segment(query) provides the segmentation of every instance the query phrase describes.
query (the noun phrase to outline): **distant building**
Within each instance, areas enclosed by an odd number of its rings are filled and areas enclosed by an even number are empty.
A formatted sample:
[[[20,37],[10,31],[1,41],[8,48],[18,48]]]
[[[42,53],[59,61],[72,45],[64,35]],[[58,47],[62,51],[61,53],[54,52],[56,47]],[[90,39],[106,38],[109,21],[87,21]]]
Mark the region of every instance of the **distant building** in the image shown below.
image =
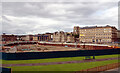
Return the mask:
[[[75,42],[75,38],[73,34],[72,33],[68,33],[67,36],[67,42],[75,43],[73,42]]]
[[[52,40],[51,37],[52,33],[45,33],[47,34],[42,34],[34,35],[33,37],[33,41],[51,41]]]
[[[117,29],[115,27],[109,26],[108,25],[104,27],[96,27],[98,26],[90,27],[86,27],[80,28],[79,32],[79,36],[80,42],[85,42],[98,43],[102,43],[115,42],[117,41]]]
[[[80,27],[78,26],[74,26],[73,33],[74,34],[79,34]]]
[[[38,40],[41,41],[48,41],[49,40],[49,36],[47,35],[38,35]]]
[[[6,35],[5,32],[2,36],[2,41],[17,41],[17,36],[12,34],[13,35]]]
[[[120,42],[120,30],[118,30],[117,34],[118,42]]]
[[[26,35],[17,35],[17,40],[20,41],[25,41],[26,39]]]
[[[72,33],[69,33],[61,31],[59,32],[57,32],[53,33],[53,42],[63,42],[61,43],[68,42],[74,42],[74,37]]]
[[[2,35],[0,35],[0,41],[2,41]]]
[[[33,37],[33,41],[38,41],[38,35],[34,35]]]
[[[53,42],[65,42],[67,39],[66,35],[67,35],[65,32],[61,31],[59,32],[57,32],[53,33]]]
[[[26,35],[25,41],[32,41],[33,39],[33,35]]]
[[[47,33],[43,34],[48,36],[48,40],[46,41],[51,41],[53,38],[53,33]]]

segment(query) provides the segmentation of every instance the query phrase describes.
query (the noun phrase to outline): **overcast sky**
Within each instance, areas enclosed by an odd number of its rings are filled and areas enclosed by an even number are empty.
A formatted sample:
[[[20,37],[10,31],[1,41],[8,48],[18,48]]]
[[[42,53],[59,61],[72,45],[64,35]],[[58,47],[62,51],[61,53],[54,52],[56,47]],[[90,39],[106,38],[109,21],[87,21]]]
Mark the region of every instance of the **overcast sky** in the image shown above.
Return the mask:
[[[73,27],[76,26],[84,27],[85,26],[103,26],[107,25],[116,26],[114,27],[118,28],[118,2],[63,2],[59,3],[53,2],[6,2],[2,3],[2,32],[9,34],[35,34],[49,32],[62,31],[69,32],[73,31]]]

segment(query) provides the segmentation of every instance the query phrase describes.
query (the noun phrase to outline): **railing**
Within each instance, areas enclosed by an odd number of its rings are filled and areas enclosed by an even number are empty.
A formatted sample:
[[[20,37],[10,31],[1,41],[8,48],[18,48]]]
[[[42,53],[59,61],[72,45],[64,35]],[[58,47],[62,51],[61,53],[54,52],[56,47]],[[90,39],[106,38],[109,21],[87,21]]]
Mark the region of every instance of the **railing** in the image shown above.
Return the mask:
[[[73,72],[76,73],[96,73],[108,70],[120,67],[120,61],[119,63],[115,63],[102,66],[100,66],[92,68],[79,71]]]

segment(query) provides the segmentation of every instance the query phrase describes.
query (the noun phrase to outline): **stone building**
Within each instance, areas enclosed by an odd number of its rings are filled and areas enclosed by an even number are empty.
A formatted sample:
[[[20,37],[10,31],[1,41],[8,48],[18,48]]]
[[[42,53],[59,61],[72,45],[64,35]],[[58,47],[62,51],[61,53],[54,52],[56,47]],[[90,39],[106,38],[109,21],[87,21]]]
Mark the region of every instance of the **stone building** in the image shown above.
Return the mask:
[[[102,43],[115,42],[117,41],[117,29],[115,27],[109,26],[108,25],[104,27],[96,27],[98,26],[92,27],[86,27],[80,28],[79,32],[79,36],[80,42],[85,42],[98,43]]]
[[[78,26],[74,26],[73,33],[74,35],[77,34],[75,35],[79,34],[80,27]]]
[[[59,32],[57,32],[53,33],[53,42],[65,42],[67,39],[67,34],[65,32],[61,31]]]
[[[74,42],[74,38],[73,33],[70,33],[61,31],[59,32],[55,32],[53,35],[53,42],[63,42],[61,43],[68,42]]]
[[[33,39],[33,35],[26,35],[25,41],[32,41]]]
[[[67,42],[75,43],[73,42],[75,42],[75,38],[73,34],[72,33],[68,33],[67,36]]]
[[[34,35],[33,37],[33,41],[38,41],[38,35]]]

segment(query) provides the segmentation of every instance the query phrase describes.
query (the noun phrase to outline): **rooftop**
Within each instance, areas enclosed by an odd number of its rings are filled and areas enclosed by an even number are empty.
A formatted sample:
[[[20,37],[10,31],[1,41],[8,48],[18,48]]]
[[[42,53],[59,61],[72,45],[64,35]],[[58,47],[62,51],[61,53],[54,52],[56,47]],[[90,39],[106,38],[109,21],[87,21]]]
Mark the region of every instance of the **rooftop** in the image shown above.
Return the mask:
[[[115,28],[116,30],[116,27],[107,25],[108,26],[95,26],[87,27],[89,26],[84,27],[80,27],[80,29],[87,29],[98,28],[107,28],[105,27]]]

